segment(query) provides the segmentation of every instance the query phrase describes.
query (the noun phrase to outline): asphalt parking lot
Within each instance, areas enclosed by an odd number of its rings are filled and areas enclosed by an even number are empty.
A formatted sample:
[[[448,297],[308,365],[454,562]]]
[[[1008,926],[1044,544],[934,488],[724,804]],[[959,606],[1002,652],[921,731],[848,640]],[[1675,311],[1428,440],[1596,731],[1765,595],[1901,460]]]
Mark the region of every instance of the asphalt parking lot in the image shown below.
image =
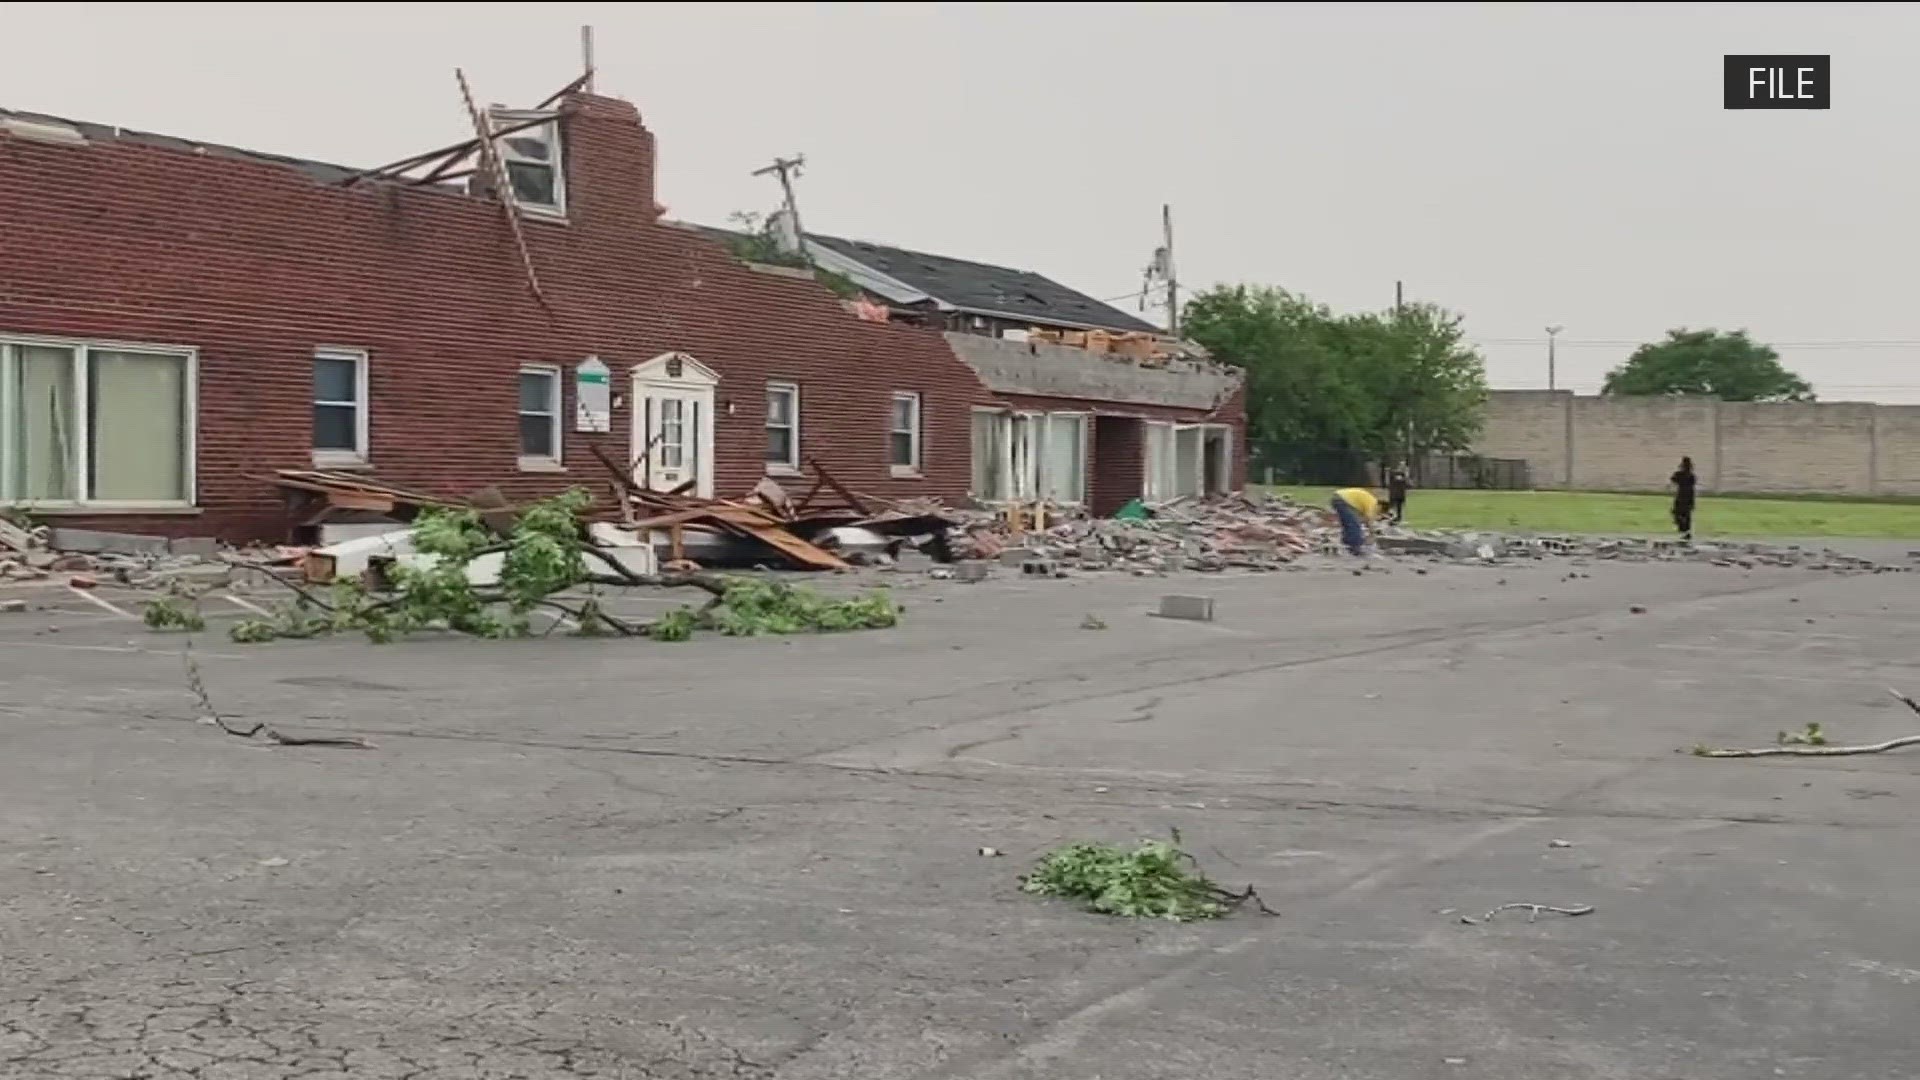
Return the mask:
[[[208,695],[224,714],[294,732],[364,736],[372,750],[260,746],[199,723],[177,635],[147,632],[131,591],[37,586],[29,610],[0,617],[0,1076],[183,1078],[1007,1078],[1065,1080],[1156,1078],[1888,1078],[1912,1077],[1920,993],[1919,751],[1828,760],[1703,760],[1677,751],[1695,744],[1760,745],[1816,719],[1841,743],[1920,732],[1887,686],[1920,691],[1920,589],[1914,577],[1646,564],[1496,566],[1402,564],[1357,576],[1334,564],[1260,576],[940,582],[896,574],[902,626],[852,635],[656,643],[607,639],[320,641],[234,646],[219,625],[273,601],[266,587],[207,598],[212,625],[191,647]],[[1224,885],[1254,884],[1279,914],[1183,925],[1117,921],[1021,894],[1017,879],[1036,855],[1068,840],[1166,836],[1171,828]],[[1215,623],[1175,622],[1147,614],[1167,591],[1214,596]],[[1509,902],[1593,906],[1590,916],[1459,920]],[[615,610],[657,610],[680,599],[626,598]]]

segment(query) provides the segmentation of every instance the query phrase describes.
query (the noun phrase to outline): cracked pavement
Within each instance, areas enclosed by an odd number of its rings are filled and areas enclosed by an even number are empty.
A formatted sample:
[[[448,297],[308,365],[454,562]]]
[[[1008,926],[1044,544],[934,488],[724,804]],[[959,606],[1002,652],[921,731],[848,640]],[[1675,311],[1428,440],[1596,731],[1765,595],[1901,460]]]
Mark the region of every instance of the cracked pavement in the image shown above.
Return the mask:
[[[1583,579],[1549,564],[1350,575],[1339,565],[1254,577],[955,582],[900,578],[907,619],[898,630],[857,635],[662,645],[606,640],[229,643],[210,632],[193,648],[221,712],[294,732],[366,735],[372,751],[251,745],[197,722],[175,635],[156,635],[89,602],[0,618],[0,1077],[165,1080],[623,1078],[1138,1080],[1166,1077],[1724,1080],[1770,1076],[1906,1080],[1919,1045],[1920,935],[1908,913],[1920,896],[1920,753],[1829,760],[1705,761],[1674,751],[1697,743],[1759,745],[1817,718],[1837,741],[1869,741],[1917,730],[1884,686],[1920,690],[1920,594],[1911,577],[1600,563]],[[1223,885],[1254,884],[1282,916],[1183,926],[1110,921],[1019,893],[1017,877],[1034,856],[1064,841],[1163,835],[1172,827]],[[1457,917],[1509,902],[1595,905],[1591,916],[1462,926]],[[1217,596],[1219,622],[1179,623],[1146,615],[1169,590]]]

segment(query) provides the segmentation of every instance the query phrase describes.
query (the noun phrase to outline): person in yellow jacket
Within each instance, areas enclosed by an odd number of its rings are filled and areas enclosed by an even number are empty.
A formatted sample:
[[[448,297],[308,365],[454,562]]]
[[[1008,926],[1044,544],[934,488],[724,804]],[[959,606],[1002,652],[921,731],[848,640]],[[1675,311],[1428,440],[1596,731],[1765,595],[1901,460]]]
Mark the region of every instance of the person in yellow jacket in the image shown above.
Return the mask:
[[[1365,555],[1368,534],[1381,511],[1380,500],[1367,488],[1342,488],[1333,493],[1331,506],[1340,523],[1343,543],[1354,556]]]

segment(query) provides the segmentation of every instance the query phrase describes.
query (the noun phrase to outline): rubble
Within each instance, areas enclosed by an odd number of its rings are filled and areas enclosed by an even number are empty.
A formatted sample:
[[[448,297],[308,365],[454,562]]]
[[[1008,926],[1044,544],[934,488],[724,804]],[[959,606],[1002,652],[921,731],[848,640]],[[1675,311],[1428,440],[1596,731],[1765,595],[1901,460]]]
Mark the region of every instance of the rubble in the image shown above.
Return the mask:
[[[0,521],[0,582],[48,581],[87,589],[106,579],[120,585],[148,586],[207,568],[224,568],[236,561],[257,561],[257,557],[243,556],[208,538],[172,539],[136,534],[42,526],[26,527],[14,522]]]
[[[1141,517],[1055,517],[1045,529],[1019,531],[1005,514],[991,510],[951,511],[957,526],[953,549],[960,558],[995,560],[1015,568],[1042,561],[1070,571],[1121,571],[1144,577],[1174,572],[1271,571],[1291,569],[1311,555],[1342,555],[1338,525],[1329,510],[1280,497],[1232,495],[1204,498],[1187,497],[1145,507]],[[1680,541],[1662,538],[1508,534],[1465,530],[1412,530],[1386,524],[1374,536],[1378,551],[1395,559],[1488,566],[1563,558],[1578,568],[1597,562],[1698,562],[1732,568],[1786,567],[1853,573],[1911,572],[1913,566],[1878,562],[1828,549],[1734,541]]]

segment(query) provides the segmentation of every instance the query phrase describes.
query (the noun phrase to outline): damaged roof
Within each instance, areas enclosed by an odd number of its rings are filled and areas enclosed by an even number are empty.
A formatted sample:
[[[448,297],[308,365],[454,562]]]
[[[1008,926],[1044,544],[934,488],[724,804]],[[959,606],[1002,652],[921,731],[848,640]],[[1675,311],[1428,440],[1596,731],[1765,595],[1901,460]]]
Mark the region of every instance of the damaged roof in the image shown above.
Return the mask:
[[[1158,327],[1036,273],[867,242],[808,233],[809,244],[824,248],[956,310],[1045,324],[1159,334]]]
[[[89,142],[123,142],[154,146],[166,149],[291,167],[322,183],[338,183],[356,175],[360,170],[327,163],[251,150],[45,114],[0,107],[0,129],[30,140],[62,142],[77,138]]]

